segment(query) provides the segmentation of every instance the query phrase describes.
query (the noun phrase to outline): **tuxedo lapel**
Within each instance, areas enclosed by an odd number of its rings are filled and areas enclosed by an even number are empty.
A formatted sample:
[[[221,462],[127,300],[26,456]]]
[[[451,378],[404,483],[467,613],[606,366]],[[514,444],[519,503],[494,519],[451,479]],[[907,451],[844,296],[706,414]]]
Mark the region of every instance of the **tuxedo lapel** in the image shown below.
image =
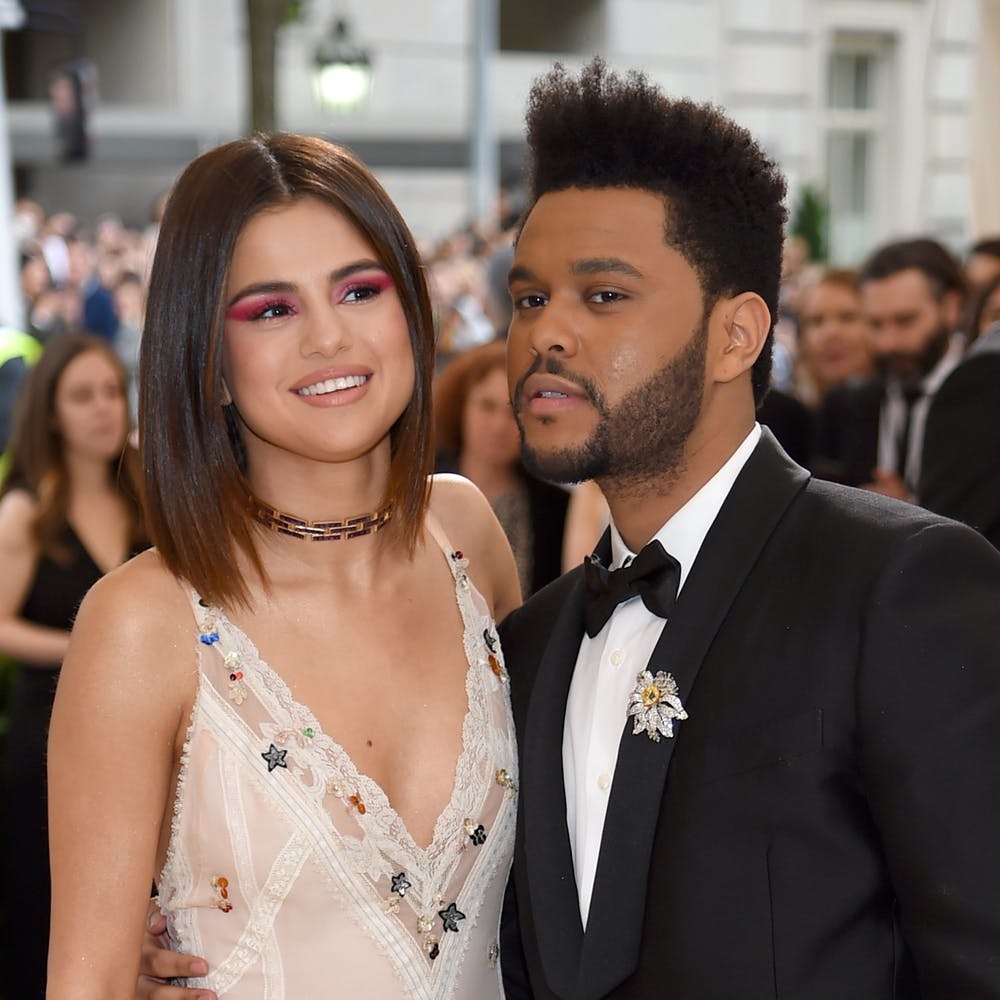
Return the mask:
[[[584,578],[580,569],[568,579],[568,589],[536,673],[520,739],[522,743],[521,793],[523,844],[534,927],[547,982],[558,996],[570,998],[577,976],[583,931],[566,817],[566,804],[562,756],[563,730],[569,689],[583,632]],[[607,534],[602,543],[610,547]]]
[[[677,736],[654,743],[643,733],[633,736],[631,719],[623,730],[605,823],[574,1000],[595,1000],[606,995],[632,973],[638,964],[651,854],[669,766],[677,740],[684,738],[684,722],[675,723]],[[682,701],[686,706],[701,664],[732,603],[785,510],[810,476],[787,457],[765,427],[762,439],[741,472],[709,532],[679,596],[674,611],[651,656],[648,670],[673,673]]]

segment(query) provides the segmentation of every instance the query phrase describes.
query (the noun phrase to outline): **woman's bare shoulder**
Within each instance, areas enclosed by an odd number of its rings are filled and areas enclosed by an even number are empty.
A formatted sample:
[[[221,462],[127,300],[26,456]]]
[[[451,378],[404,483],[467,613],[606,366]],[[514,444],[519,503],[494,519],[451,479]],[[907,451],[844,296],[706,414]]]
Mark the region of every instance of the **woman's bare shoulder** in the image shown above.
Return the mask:
[[[454,545],[464,551],[474,552],[493,535],[499,526],[487,499],[472,481],[456,473],[435,474],[431,479],[430,510],[440,523]]]
[[[493,613],[499,619],[519,604],[521,597],[516,568],[508,540],[487,499],[474,483],[464,477],[453,474],[440,474],[432,477],[430,510],[440,523],[451,544],[468,556],[472,574],[480,589],[490,602]]]
[[[25,489],[15,488],[10,490],[0,498],[0,536],[9,537],[12,542],[30,537],[30,527],[38,511],[38,503],[34,496]]]
[[[76,626],[112,627],[123,637],[142,637],[151,642],[182,634],[190,634],[193,628],[193,615],[186,585],[168,570],[156,550],[146,550],[105,575],[90,589],[80,609]]]

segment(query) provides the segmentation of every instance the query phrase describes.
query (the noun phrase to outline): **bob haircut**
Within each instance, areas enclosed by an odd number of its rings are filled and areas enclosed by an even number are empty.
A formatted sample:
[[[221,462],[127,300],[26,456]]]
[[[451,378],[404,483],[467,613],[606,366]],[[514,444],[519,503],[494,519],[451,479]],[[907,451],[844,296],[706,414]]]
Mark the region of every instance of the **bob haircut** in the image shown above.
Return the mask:
[[[238,421],[232,407],[225,405],[221,359],[229,266],[238,237],[250,219],[263,210],[290,204],[305,197],[316,198],[343,215],[368,242],[395,285],[407,322],[415,367],[415,388],[409,404],[390,431],[391,459],[386,495],[410,552],[416,544],[426,507],[433,459],[430,406],[434,353],[433,319],[423,272],[412,235],[391,200],[364,164],[347,149],[317,138],[280,133],[254,136],[225,144],[195,159],[176,181],[165,210],[152,268],[140,362],[140,430],[150,535],[169,570],[191,584],[207,602],[249,601],[246,578],[236,570],[238,551],[243,553],[265,587],[268,583],[254,540],[254,523],[246,505],[250,491]]]
[[[748,132],[711,105],[668,97],[638,71],[619,76],[598,55],[574,79],[561,64],[535,81],[528,98],[527,125],[529,205],[523,219],[545,193],[569,189],[632,188],[663,196],[665,208],[664,242],[679,252],[698,276],[706,315],[720,298],[748,291],[759,293],[770,311],[773,324],[751,374],[755,402],[759,405],[769,387],[783,243],[785,181],[779,169]]]
[[[38,360],[29,370],[19,390],[9,452],[10,462],[0,493],[19,488],[29,491],[37,501],[37,514],[32,528],[34,540],[41,552],[59,562],[71,557],[60,542],[67,521],[70,483],[61,434],[55,424],[55,398],[61,378],[69,365],[81,355],[95,351],[106,358],[119,376],[124,406],[129,378],[123,364],[105,339],[87,334],[65,333],[48,342]],[[111,462],[112,472],[117,465],[116,487],[127,505],[130,521],[129,541],[131,548],[145,542],[140,488],[141,473],[137,451],[125,440],[120,458]]]
[[[433,402],[436,442],[439,451],[444,458],[457,463],[463,447],[462,426],[466,403],[471,392],[493,371],[499,369],[506,372],[506,343],[500,339],[465,350],[450,362],[434,381]]]

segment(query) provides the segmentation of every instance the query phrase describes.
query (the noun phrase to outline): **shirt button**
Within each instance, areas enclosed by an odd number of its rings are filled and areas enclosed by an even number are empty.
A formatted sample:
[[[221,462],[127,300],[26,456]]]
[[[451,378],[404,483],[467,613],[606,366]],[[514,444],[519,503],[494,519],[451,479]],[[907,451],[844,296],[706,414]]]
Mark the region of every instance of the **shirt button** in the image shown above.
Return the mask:
[[[603,791],[609,788],[611,781],[610,776],[605,772],[598,775],[597,782],[598,788]]]
[[[625,652],[621,649],[615,649],[610,656],[610,662],[615,666],[619,666],[625,661]]]

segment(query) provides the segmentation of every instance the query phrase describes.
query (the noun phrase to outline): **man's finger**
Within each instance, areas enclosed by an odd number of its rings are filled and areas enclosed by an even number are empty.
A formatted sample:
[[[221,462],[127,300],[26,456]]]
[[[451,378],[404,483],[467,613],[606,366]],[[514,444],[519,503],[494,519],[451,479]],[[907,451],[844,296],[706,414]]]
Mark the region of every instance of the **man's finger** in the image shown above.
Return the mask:
[[[156,979],[176,979],[208,975],[208,966],[204,959],[162,948],[151,937],[145,937],[143,944],[140,970],[142,975]]]
[[[136,1000],[217,1000],[217,996],[214,992],[196,988],[188,988],[169,985],[142,975],[137,983]]]

